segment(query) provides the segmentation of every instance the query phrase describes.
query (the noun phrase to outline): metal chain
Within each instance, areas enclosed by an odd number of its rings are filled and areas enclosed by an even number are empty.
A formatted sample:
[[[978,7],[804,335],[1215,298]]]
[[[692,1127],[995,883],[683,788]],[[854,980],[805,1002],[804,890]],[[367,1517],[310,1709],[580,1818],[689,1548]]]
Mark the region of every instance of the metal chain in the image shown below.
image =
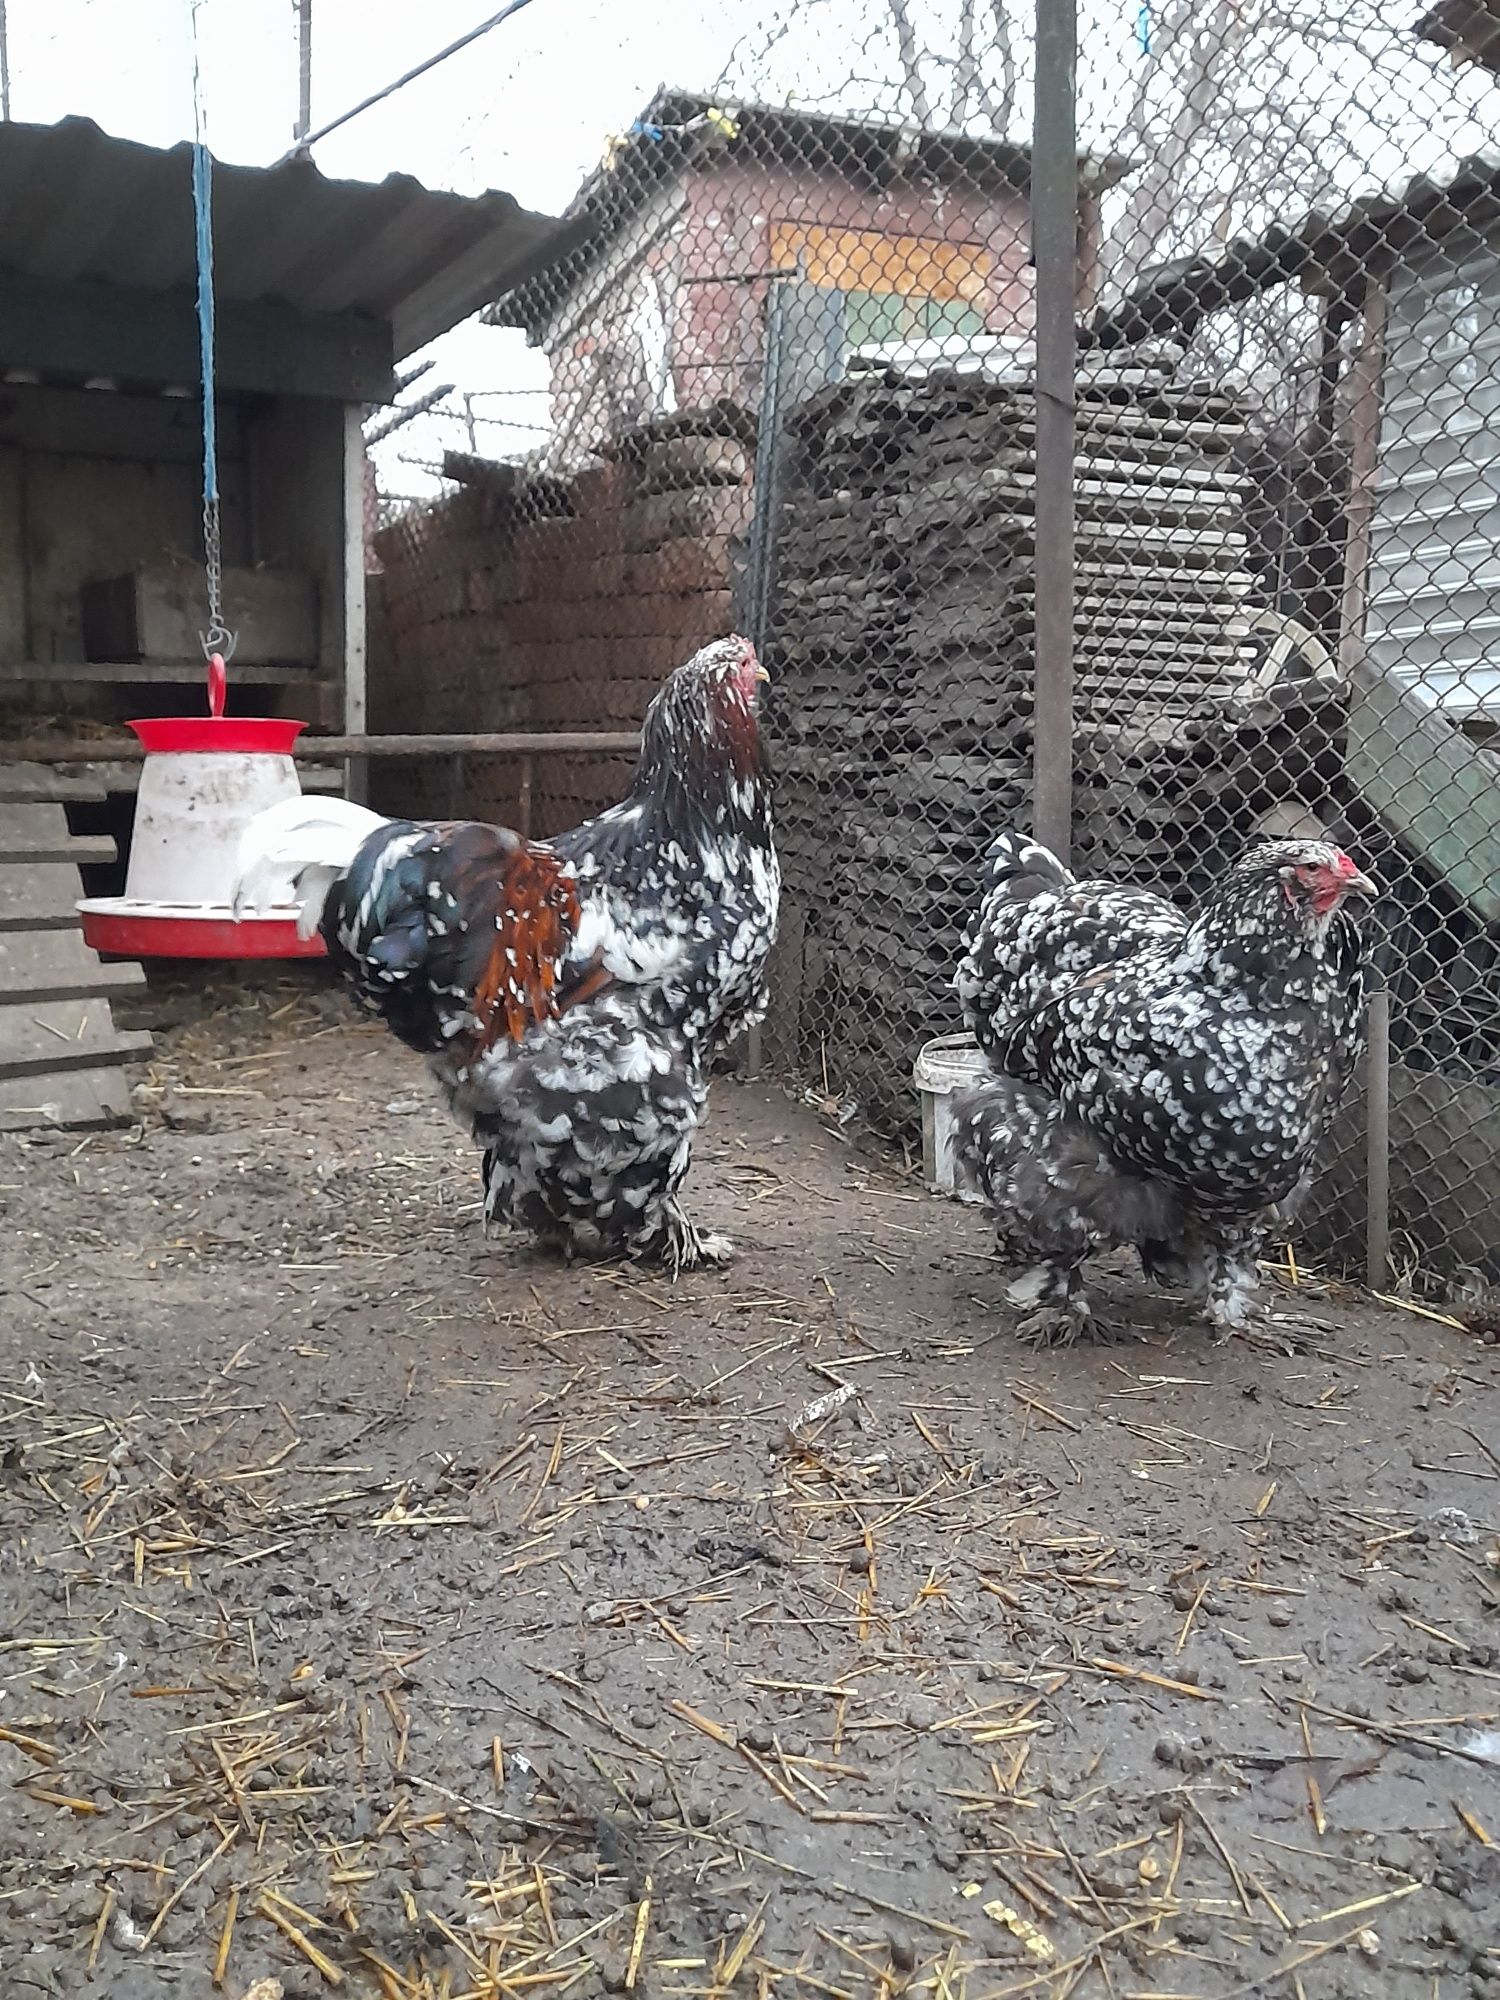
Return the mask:
[[[215,366],[215,311],[212,232],[212,161],[207,147],[206,112],[199,61],[197,22],[199,0],[194,0],[191,8],[195,139],[193,151],[193,195],[195,224],[203,425],[203,521],[208,625],[199,638],[206,659],[218,654],[227,662],[235,650],[235,634],[225,625],[222,597],[222,542],[217,459]]]
[[[219,500],[215,497],[205,499],[202,511],[208,617],[208,626],[200,635],[200,642],[206,658],[220,652],[226,661],[233,658],[237,636],[224,622],[222,595],[222,538]]]

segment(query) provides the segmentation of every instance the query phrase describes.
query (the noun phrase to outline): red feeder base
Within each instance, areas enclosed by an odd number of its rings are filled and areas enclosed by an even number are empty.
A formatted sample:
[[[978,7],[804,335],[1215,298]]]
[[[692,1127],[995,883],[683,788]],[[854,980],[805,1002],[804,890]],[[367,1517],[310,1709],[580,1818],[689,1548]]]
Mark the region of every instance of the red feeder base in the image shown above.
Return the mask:
[[[267,960],[324,956],[325,948],[320,935],[299,939],[295,916],[249,916],[237,921],[227,908],[210,907],[195,915],[180,907],[135,903],[122,898],[95,898],[78,904],[85,941],[97,952],[129,958],[155,958]]]

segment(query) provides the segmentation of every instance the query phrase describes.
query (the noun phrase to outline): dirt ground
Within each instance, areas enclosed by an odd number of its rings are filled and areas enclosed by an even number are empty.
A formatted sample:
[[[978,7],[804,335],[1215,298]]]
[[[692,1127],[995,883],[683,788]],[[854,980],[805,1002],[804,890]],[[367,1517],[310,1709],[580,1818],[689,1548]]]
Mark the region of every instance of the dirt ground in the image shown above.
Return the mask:
[[[1500,1996],[1500,1348],[1415,1311],[1374,1311],[1308,1282],[1274,1288],[1272,1327],[1224,1350],[1125,1276],[1108,1280],[1106,1312],[1136,1340],[1039,1357],[1015,1345],[980,1217],[937,1200],[773,1089],[723,1083],[690,1182],[698,1210],[742,1245],[731,1272],[672,1283],[631,1269],[556,1264],[480,1233],[475,1159],[431,1099],[419,1064],[302,975],[234,989],[163,1038],[137,1133],[0,1141],[0,1996],[443,1995],[1107,1996]]]

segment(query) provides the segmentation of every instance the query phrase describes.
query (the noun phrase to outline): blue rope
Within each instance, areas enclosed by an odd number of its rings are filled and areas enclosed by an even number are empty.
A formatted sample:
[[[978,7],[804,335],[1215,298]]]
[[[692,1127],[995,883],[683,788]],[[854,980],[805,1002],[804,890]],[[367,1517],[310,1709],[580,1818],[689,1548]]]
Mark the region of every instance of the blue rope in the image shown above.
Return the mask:
[[[205,505],[215,505],[219,497],[217,463],[214,351],[215,341],[215,301],[213,276],[211,156],[205,143],[196,140],[192,149],[192,182],[196,237],[197,291],[203,410],[203,489]]]

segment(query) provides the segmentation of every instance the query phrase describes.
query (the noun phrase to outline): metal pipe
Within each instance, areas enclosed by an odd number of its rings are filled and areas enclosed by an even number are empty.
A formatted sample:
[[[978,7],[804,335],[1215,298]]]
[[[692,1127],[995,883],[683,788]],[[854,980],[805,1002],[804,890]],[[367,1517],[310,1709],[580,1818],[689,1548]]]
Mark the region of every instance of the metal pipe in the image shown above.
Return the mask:
[[[1390,1090],[1389,989],[1381,985],[1371,994],[1368,1009],[1366,1090],[1367,1282],[1371,1291],[1385,1292],[1390,1282]]]
[[[789,326],[783,274],[775,274],[767,287],[764,317],[764,351],[752,499],[752,516],[745,609],[746,632],[763,655],[768,641],[774,595],[782,461],[782,422]],[[747,1031],[742,1072],[745,1081],[759,1080],[763,1060],[762,1024],[758,1022]],[[774,1006],[775,981],[769,989]]]
[[[314,145],[399,90],[472,44],[530,4],[530,0],[510,0],[506,6],[454,41],[318,129],[304,134],[275,164],[280,165],[298,157],[307,156]]]
[[[1031,227],[1035,281],[1036,396],[1034,773],[1033,820],[1035,836],[1066,861],[1071,841],[1073,743],[1074,491],[1078,183],[1075,88],[1077,33],[1076,0],[1040,0],[1037,8],[1031,203]]]
[[[372,428],[365,432],[364,441],[367,449],[384,440],[416,418],[426,413],[452,393],[456,385],[446,384],[430,389],[409,403],[398,407]]]
[[[312,0],[296,0],[298,20],[298,113],[293,134],[294,142],[299,146],[305,142],[311,127],[311,56]]]
[[[313,760],[359,757],[418,757],[471,754],[537,756],[551,754],[635,755],[641,743],[638,732],[559,731],[384,735],[352,734],[303,737],[293,746],[293,756]],[[0,765],[139,762],[146,754],[139,742],[74,741],[15,742],[0,747]]]
[[[752,514],[747,579],[746,632],[759,652],[766,648],[774,584],[775,552],[778,521],[783,376],[787,338],[787,316],[784,288],[779,280],[768,286],[764,316],[764,352],[752,499]]]

